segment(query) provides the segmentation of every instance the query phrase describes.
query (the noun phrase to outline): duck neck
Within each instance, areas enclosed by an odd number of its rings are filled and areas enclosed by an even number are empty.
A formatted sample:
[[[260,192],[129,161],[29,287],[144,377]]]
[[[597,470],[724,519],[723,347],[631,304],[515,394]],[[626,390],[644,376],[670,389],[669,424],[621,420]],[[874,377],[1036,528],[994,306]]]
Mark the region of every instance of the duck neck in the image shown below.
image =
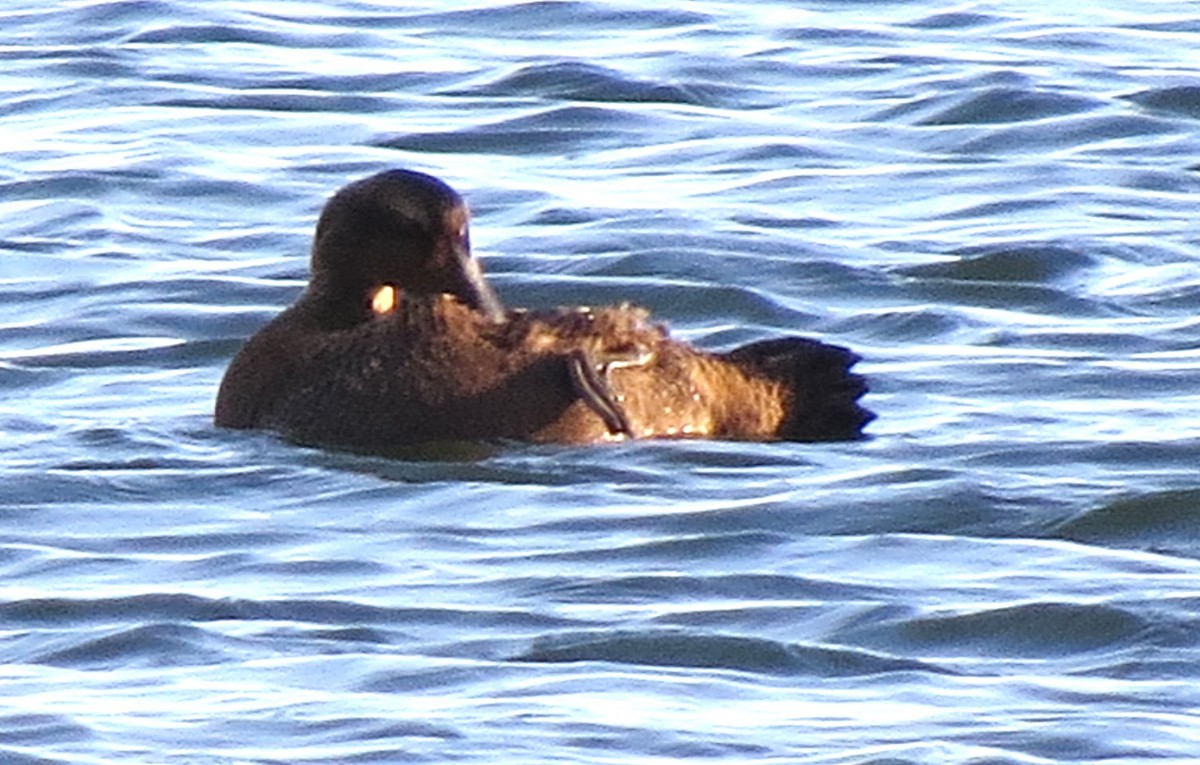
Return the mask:
[[[364,282],[329,278],[323,275],[314,275],[297,304],[321,328],[329,330],[347,329],[360,324],[371,317],[369,301],[372,286]]]

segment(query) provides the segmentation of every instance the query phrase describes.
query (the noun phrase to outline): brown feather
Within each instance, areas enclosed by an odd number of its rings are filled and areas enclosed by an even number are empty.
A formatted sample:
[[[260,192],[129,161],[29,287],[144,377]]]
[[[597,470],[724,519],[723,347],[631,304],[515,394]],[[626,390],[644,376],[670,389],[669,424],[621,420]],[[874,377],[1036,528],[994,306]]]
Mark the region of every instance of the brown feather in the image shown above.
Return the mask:
[[[466,208],[460,197],[436,178],[406,171],[388,171],[348,186],[333,197],[322,214],[314,246],[312,282],[299,300],[251,338],[230,364],[218,393],[214,422],[229,428],[273,428],[301,442],[365,448],[386,448],[427,442],[510,438],[542,442],[590,443],[622,438],[705,438],[818,441],[858,438],[873,415],[859,405],[866,383],[849,370],[859,358],[844,348],[801,338],[767,340],[723,353],[709,353],[675,340],[641,308],[633,306],[504,311],[467,247]]]

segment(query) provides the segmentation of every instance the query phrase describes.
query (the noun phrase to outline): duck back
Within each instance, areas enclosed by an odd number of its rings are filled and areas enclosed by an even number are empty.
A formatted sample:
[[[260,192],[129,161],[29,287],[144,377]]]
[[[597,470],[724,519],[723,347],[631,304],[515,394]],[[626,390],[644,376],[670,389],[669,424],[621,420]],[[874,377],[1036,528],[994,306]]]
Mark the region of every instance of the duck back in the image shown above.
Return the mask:
[[[494,322],[447,295],[407,298],[400,309],[349,329],[316,333],[293,313],[278,326],[269,325],[234,360],[218,400],[218,413],[227,412],[225,426],[272,428],[299,442],[365,448],[383,448],[437,441],[505,439],[582,444],[626,438],[709,438],[817,441],[856,438],[872,416],[856,403],[866,386],[850,369],[858,358],[845,349],[799,338],[759,342],[722,354],[707,353],[674,339],[641,308],[624,306],[510,312],[504,322]],[[616,433],[573,386],[568,361],[578,353],[594,362],[628,421],[629,433]],[[243,372],[271,370],[269,378]]]
[[[866,390],[864,378],[850,371],[859,358],[845,348],[796,337],[753,343],[725,353],[710,353],[674,339],[660,329],[649,343],[645,338],[638,347],[652,351],[642,363],[625,363],[607,372],[609,385],[628,418],[632,438],[712,438],[744,440],[834,441],[861,438],[863,427],[875,417],[857,403]],[[597,313],[629,311],[619,308]]]

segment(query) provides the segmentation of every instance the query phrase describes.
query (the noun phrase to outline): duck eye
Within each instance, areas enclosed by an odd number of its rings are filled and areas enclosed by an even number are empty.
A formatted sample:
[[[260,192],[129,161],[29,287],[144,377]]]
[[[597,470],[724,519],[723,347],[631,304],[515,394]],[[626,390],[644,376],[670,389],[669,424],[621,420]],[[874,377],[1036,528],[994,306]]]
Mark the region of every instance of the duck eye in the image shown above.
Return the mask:
[[[375,315],[383,315],[391,312],[396,309],[398,302],[398,293],[395,287],[389,284],[384,284],[378,288],[372,293],[370,301],[371,309]]]

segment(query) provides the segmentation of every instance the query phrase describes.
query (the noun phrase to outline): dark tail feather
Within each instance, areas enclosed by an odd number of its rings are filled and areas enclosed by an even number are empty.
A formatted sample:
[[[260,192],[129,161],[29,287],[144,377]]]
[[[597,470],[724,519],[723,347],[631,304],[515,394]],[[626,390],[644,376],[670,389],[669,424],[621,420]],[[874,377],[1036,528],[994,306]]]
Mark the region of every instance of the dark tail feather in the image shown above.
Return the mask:
[[[849,370],[861,358],[846,348],[803,338],[794,337],[755,342],[723,354],[726,359],[751,372],[776,381],[792,392],[791,407],[778,433],[780,439],[799,441],[836,441],[862,438],[862,429],[876,417],[857,402],[869,390],[865,379]]]

